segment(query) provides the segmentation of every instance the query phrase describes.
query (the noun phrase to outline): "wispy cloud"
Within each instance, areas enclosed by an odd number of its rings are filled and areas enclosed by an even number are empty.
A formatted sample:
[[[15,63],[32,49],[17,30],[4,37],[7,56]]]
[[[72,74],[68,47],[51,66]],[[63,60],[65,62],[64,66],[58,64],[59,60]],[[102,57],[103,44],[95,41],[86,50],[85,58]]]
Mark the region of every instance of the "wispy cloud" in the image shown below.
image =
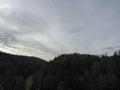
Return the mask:
[[[54,56],[59,55],[57,54],[76,52],[85,53],[96,54],[100,54],[108,51],[108,49],[115,49],[117,48],[113,46],[116,46],[120,44],[119,39],[120,41],[120,34],[119,36],[120,30],[120,14],[120,5],[119,7],[120,1],[118,0],[108,0],[110,1],[104,0],[74,0],[76,1],[70,0],[36,0],[38,1],[32,0],[23,0],[25,1],[17,0],[0,0],[0,44],[2,49],[6,47],[5,52],[9,48],[8,52],[19,54],[32,55],[40,57],[48,60],[54,58]],[[120,47],[116,47],[119,49]]]

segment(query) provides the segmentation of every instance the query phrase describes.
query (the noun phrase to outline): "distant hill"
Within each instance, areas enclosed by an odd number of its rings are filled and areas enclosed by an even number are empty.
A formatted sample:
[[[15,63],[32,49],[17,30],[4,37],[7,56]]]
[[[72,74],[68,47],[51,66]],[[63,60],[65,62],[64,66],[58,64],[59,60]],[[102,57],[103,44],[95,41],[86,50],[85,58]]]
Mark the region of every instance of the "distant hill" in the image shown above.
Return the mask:
[[[41,68],[46,62],[45,60],[34,57],[23,56],[8,54],[9,53],[0,52],[0,76],[4,76],[3,77],[7,75],[12,76],[10,75],[21,76],[26,77],[30,75],[36,71],[37,70]]]

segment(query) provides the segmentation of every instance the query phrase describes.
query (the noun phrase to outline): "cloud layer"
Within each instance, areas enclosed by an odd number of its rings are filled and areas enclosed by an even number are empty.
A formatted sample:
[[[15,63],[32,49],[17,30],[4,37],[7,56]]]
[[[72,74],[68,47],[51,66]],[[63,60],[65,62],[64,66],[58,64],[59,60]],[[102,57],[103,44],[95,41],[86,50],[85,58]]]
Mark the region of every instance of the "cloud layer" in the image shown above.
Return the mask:
[[[115,46],[120,46],[120,34],[119,36],[120,30],[120,1],[118,0],[73,0],[23,0],[25,1],[17,0],[0,0],[0,50],[16,54],[20,54],[31,55],[35,56],[49,60],[60,54],[65,53],[79,52],[80,53],[101,54],[108,52],[108,53],[112,53],[115,49],[119,49],[120,48]]]

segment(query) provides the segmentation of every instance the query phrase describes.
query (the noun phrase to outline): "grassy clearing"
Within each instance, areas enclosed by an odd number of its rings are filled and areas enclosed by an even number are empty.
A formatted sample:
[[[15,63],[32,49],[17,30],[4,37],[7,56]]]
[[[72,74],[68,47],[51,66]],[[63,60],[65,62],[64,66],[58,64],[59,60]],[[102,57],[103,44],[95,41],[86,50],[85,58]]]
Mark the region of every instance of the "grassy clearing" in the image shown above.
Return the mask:
[[[32,76],[31,76],[27,78],[25,84],[26,82],[26,89],[24,90],[30,90],[30,88],[33,82],[32,80]]]

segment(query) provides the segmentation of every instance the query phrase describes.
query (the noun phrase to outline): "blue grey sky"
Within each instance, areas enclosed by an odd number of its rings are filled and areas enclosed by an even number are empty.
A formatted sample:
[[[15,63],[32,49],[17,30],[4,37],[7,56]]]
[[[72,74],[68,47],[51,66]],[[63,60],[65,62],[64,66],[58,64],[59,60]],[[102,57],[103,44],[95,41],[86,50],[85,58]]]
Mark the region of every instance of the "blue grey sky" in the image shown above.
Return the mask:
[[[111,54],[115,51],[119,49],[120,49],[120,0],[0,0],[0,50],[6,52],[16,54],[34,56],[42,58],[46,60],[50,60],[54,58],[55,56],[66,53],[72,53],[74,52],[92,54],[102,54],[106,53]]]

